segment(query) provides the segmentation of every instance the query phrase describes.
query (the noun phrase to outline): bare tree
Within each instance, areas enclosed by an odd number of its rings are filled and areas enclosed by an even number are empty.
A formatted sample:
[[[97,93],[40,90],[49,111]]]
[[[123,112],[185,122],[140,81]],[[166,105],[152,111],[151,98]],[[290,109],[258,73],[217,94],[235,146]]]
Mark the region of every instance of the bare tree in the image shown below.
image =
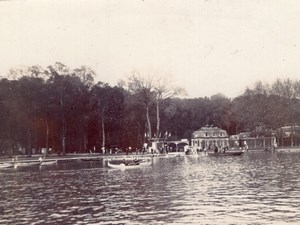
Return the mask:
[[[156,94],[155,92],[155,88],[154,84],[153,77],[150,76],[146,77],[143,76],[139,73],[134,71],[130,77],[128,78],[127,82],[122,81],[121,80],[120,85],[127,86],[128,90],[132,93],[136,95],[138,101],[145,107],[146,111],[147,128],[148,134],[147,134],[149,138],[152,138],[152,133],[151,122],[149,114],[150,105],[154,102]]]
[[[156,135],[158,138],[160,135],[160,105],[163,100],[166,99],[181,95],[186,95],[186,91],[182,88],[178,86],[176,86],[169,76],[162,76],[160,77],[156,77],[155,79],[155,83],[154,87],[156,98],[156,114],[157,118]]]
[[[150,104],[155,103],[156,105],[156,117],[157,121],[156,126],[156,137],[160,137],[160,106],[162,101],[169,98],[181,95],[187,95],[184,89],[175,85],[175,84],[170,78],[170,76],[162,76],[150,75],[148,74],[144,76],[137,72],[133,72],[131,76],[128,79],[128,83],[124,82],[120,83],[122,85],[126,85],[131,92],[137,95],[140,102],[142,102],[145,107],[146,111],[146,115],[148,132],[148,136],[152,139],[152,131],[150,118],[149,113]]]

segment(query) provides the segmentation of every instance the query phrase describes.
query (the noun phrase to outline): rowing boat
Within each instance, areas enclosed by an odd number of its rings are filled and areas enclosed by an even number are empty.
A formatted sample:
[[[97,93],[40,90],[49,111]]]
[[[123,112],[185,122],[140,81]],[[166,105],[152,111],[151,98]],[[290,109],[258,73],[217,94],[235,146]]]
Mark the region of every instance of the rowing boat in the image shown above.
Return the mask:
[[[13,164],[11,163],[0,163],[0,170],[2,168],[6,168],[13,167]]]
[[[52,165],[57,163],[57,160],[46,160],[44,161],[43,159],[40,165],[42,166],[47,165]]]
[[[148,166],[149,166],[153,163],[149,160],[139,160],[136,162],[127,162],[115,163],[110,160],[108,160],[108,167],[118,169],[124,170],[122,169],[138,168]]]
[[[96,157],[98,158],[94,157],[84,157],[86,158],[81,158],[82,161],[100,161],[103,159]]]
[[[244,150],[238,151],[234,150],[236,151],[217,152],[218,153],[212,152],[207,152],[207,155],[210,156],[240,156],[245,152]]]
[[[14,168],[28,166],[34,166],[39,165],[42,163],[38,161],[28,161],[24,162],[20,161],[19,162],[15,162],[14,164]]]

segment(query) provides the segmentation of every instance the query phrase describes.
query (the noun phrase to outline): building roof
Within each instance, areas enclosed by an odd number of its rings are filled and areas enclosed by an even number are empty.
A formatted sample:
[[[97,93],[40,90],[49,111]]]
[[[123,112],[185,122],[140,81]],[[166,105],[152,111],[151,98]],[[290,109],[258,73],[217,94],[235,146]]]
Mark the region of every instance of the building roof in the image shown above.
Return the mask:
[[[285,126],[278,129],[277,128],[278,135],[280,135],[282,137],[289,137],[293,134],[294,135],[299,136],[300,130],[300,126],[296,125],[292,126]]]
[[[193,138],[201,138],[199,137],[206,138],[213,138],[220,137],[224,138],[229,136],[228,135],[226,131],[217,127],[210,126],[206,126],[204,127],[203,127],[198,130],[193,132],[192,137]]]
[[[278,129],[281,131],[285,132],[289,132],[293,130],[294,131],[300,131],[300,126],[296,125],[292,126],[284,126]]]

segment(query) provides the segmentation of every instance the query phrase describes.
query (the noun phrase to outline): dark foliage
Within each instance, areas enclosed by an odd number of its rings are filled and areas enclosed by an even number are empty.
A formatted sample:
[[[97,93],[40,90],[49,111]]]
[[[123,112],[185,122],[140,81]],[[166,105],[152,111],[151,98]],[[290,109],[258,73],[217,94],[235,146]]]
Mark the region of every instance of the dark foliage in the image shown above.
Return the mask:
[[[81,67],[72,71],[62,63],[57,63],[44,70],[39,67],[29,67],[28,74],[24,74],[17,80],[0,79],[0,154],[31,154],[33,149],[39,151],[43,148],[51,148],[52,152],[63,154],[71,152],[79,152],[100,151],[102,147],[109,148],[140,148],[146,140],[145,135],[148,126],[145,104],[139,95],[125,90],[121,87],[114,87],[100,82],[94,85],[93,78],[94,73],[86,67]],[[147,102],[148,113],[152,129],[156,135],[163,136],[168,133],[173,139],[190,138],[194,131],[206,125],[214,125],[226,130],[230,134],[248,131],[253,136],[270,136],[273,131],[282,126],[300,124],[299,81],[293,82],[289,80],[278,80],[271,86],[265,86],[259,82],[253,89],[246,89],[244,94],[234,99],[230,99],[220,94],[210,97],[189,99],[167,98],[160,102],[160,130],[158,135],[155,131],[157,121],[156,112],[156,106]]]

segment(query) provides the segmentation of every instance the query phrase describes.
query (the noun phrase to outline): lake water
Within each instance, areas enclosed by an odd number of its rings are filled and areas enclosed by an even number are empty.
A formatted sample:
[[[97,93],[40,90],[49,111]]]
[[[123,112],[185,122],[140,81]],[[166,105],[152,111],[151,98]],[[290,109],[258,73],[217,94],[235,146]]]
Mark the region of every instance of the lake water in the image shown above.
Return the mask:
[[[300,153],[281,153],[249,152],[242,156],[227,157],[191,156],[172,158],[154,158],[152,166],[122,171],[108,168],[104,162],[83,162],[63,163],[40,168],[34,167],[0,170],[0,224],[269,224],[300,224]]]

